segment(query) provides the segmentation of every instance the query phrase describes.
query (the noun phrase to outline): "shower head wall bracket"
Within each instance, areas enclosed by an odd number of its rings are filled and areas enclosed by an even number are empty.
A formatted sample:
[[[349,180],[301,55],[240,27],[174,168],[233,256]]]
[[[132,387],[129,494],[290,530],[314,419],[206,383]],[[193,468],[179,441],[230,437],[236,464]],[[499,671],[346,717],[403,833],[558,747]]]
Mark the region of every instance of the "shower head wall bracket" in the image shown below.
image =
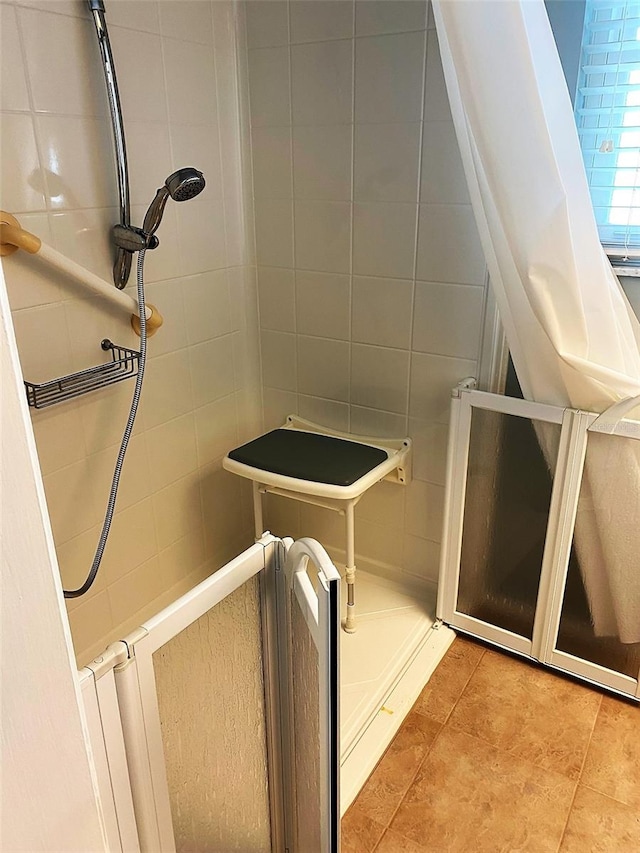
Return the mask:
[[[144,230],[131,226],[125,226],[117,224],[113,229],[113,235],[116,245],[129,253],[138,252],[142,250],[155,249],[159,244],[159,239],[152,234],[147,234]]]

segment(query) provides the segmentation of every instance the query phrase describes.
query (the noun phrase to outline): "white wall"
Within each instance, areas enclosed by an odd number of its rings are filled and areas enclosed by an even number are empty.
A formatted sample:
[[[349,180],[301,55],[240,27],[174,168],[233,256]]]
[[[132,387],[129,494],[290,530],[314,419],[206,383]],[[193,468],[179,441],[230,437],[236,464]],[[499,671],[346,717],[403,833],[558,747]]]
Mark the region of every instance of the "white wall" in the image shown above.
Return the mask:
[[[165,325],[149,343],[149,355],[141,408],[127,456],[112,532],[98,580],[87,595],[68,604],[74,642],[82,663],[246,546],[252,539],[251,507],[245,483],[221,471],[221,458],[230,447],[260,431],[255,281],[250,265],[242,182],[242,154],[233,3],[108,0],[105,4],[119,81],[129,156],[133,223],[140,223],[157,187],[178,167],[192,165],[204,171],[208,185],[200,196],[182,205],[169,201],[158,235],[162,245],[146,261],[147,298],[164,314]],[[3,0],[0,6],[3,65],[0,134],[2,157],[0,206],[64,254],[110,281],[112,257],[108,231],[117,218],[117,189],[106,97],[95,31],[84,0]],[[114,464],[134,385],[129,381],[32,415],[56,546],[65,588],[80,586],[90,567],[106,504]],[[127,318],[43,267],[36,259],[19,254],[3,259],[23,373],[27,380],[38,383],[103,361],[100,340],[107,336],[121,345],[137,347]]]
[[[114,526],[99,579],[89,594],[68,604],[74,639],[81,663],[165,604],[251,541],[251,509],[246,483],[221,472],[221,458],[231,446],[254,435],[261,424],[252,220],[255,205],[265,417],[271,427],[291,411],[354,433],[413,436],[415,444],[414,482],[407,490],[384,484],[371,491],[357,510],[359,565],[433,582],[438,568],[449,389],[459,378],[478,372],[485,270],[461,170],[439,62],[436,36],[423,2],[256,2],[247,4],[248,63],[236,65],[234,4],[224,2],[107,0],[107,14],[118,71],[129,151],[134,221],[140,221],[157,187],[174,168],[191,163],[206,172],[207,189],[185,205],[169,202],[159,234],[162,245],[147,262],[148,298],[159,305],[167,323],[152,341],[140,417],[129,449]],[[118,214],[107,107],[92,24],[82,0],[3,0],[0,5],[5,71],[2,80],[2,206],[61,251],[108,279],[112,260],[107,232]],[[78,586],[90,566],[132,388],[129,382],[32,415],[64,586]],[[135,347],[127,320],[22,255],[3,260],[25,378],[38,382],[98,363],[102,337]],[[269,524],[281,533],[314,535],[335,548],[342,543],[342,525],[335,515],[271,501]],[[246,155],[244,70],[249,67],[253,164]]]
[[[383,483],[368,494],[356,511],[358,566],[432,583],[437,577],[442,515],[450,388],[461,378],[478,374],[486,272],[461,165],[440,63],[436,33],[423,2],[271,2],[256,0],[247,3],[248,56],[263,376],[266,426],[277,426],[290,411],[335,428],[361,434],[412,437],[415,443],[414,482],[406,489]],[[337,550],[343,541],[342,522],[336,514],[271,499],[268,525],[278,533],[314,535]]]
[[[2,478],[1,641],[2,816],[0,847],[8,853],[35,853],[54,850],[82,853],[105,850],[97,803],[85,740],[72,649],[33,438],[22,390],[3,276],[0,269],[0,338],[2,437],[1,469]]]

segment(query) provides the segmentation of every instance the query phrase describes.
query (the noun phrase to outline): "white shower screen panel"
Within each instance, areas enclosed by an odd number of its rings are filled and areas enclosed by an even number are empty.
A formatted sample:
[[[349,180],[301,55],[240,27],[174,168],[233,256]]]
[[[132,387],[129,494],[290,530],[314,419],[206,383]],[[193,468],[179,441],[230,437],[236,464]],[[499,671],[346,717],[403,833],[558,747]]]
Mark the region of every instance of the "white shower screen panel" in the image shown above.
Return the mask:
[[[598,431],[600,420],[594,413],[533,403],[483,392],[456,389],[452,404],[443,543],[437,613],[443,621],[470,634],[631,697],[640,698],[640,644],[636,640],[640,611],[640,524],[640,494],[633,476],[616,477],[620,469],[607,461],[634,458],[640,447],[640,421],[622,421],[612,434]],[[627,538],[619,543],[623,557],[620,571],[612,576],[598,547],[603,531],[598,508],[594,509],[593,488],[608,507],[609,535],[625,526]],[[526,442],[541,449],[536,462],[526,448]],[[589,572],[584,571],[584,548],[591,547]],[[595,473],[608,472],[597,482]],[[615,609],[624,600],[622,614]],[[615,618],[605,619],[611,609]]]
[[[441,561],[441,574],[438,597],[438,617],[450,624],[528,655],[532,652],[539,588],[547,545],[547,532],[553,497],[554,473],[562,431],[563,415],[562,409],[475,391],[465,392],[455,398],[451,416],[446,524]],[[547,459],[534,469],[521,449],[523,442],[545,445]]]
[[[542,423],[531,418],[474,408],[472,415],[460,568],[458,611],[490,623],[532,640],[535,614],[551,500],[554,467],[561,425]],[[549,469],[536,470],[521,448],[524,441],[534,445],[539,434],[544,434],[553,454]]]
[[[124,657],[114,670],[136,824],[142,853],[268,853],[287,849],[295,853],[339,853],[339,575],[323,548],[315,540],[283,541],[265,533],[259,541],[123,640]],[[305,569],[311,560],[316,568],[313,585]]]
[[[291,842],[291,853],[340,853],[340,812],[339,783],[340,749],[339,700],[340,575],[323,549],[312,539],[303,539],[294,543],[286,539],[287,555],[284,572],[279,572],[278,601],[282,619],[279,627],[285,633],[280,639],[282,694],[289,697],[283,722],[284,744],[284,763],[286,794],[287,835]]]
[[[268,723],[263,672],[260,582],[267,566],[273,566],[276,543],[275,537],[266,536],[142,626],[125,641],[132,653],[129,662],[116,673],[116,677],[141,853],[166,853],[194,851],[213,853],[270,853],[272,847],[269,790],[271,768],[267,759],[266,730]]]
[[[155,652],[153,662],[176,849],[179,853],[204,850],[221,853],[269,853],[271,845],[267,772],[264,685],[262,660],[260,603],[257,578],[252,578]]]
[[[296,804],[295,812],[296,832],[299,850],[321,850],[320,832],[321,810],[319,779],[320,741],[319,698],[319,660],[312,634],[299,608],[292,600],[292,668],[296,674],[292,685],[294,757]]]
[[[578,499],[576,526],[582,533],[575,541],[569,566],[556,646],[559,652],[596,664],[635,680],[640,672],[640,646],[630,620],[616,619],[616,603],[625,599],[625,613],[635,614],[635,622],[640,621],[640,489],[629,487],[629,478],[620,481],[607,476],[596,487],[604,494],[609,493],[608,501],[611,529],[620,530],[619,522],[624,521],[628,539],[620,545],[626,559],[615,576],[601,570],[596,578],[592,572],[590,585],[581,583],[580,560],[583,548],[594,546],[590,534],[596,523],[593,517],[593,503],[590,491],[594,472],[608,470],[601,460],[606,454],[611,458],[633,458],[640,439],[640,423],[636,427],[637,437],[588,432],[584,472],[592,472],[590,478],[583,478]],[[610,621],[599,615],[601,610],[615,615]],[[626,634],[624,628],[628,621],[630,626]],[[602,559],[593,564],[602,566]]]

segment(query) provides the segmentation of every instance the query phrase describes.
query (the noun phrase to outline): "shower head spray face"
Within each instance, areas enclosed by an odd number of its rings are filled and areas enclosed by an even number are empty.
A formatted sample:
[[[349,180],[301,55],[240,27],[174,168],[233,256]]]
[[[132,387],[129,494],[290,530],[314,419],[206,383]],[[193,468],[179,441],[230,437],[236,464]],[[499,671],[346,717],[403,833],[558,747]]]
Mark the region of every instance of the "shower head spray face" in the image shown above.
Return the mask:
[[[160,224],[166,203],[169,197],[178,202],[189,200],[199,194],[205,188],[205,180],[203,174],[194,168],[188,167],[177,171],[167,178],[163,187],[158,190],[145,216],[142,229],[148,236],[153,235]]]
[[[178,202],[188,200],[199,194],[205,188],[205,182],[203,174],[194,168],[189,167],[177,171],[167,178],[164,184],[173,200]]]

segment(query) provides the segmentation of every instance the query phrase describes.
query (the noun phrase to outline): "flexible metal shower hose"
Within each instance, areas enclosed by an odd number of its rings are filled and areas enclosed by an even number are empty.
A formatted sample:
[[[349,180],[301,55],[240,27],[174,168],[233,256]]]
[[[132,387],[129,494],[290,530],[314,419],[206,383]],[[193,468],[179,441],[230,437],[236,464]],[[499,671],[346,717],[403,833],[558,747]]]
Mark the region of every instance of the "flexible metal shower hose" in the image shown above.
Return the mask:
[[[95,581],[101,563],[108,538],[114,512],[122,467],[135,421],[142,389],[146,359],[146,347],[147,341],[143,270],[145,253],[144,249],[139,252],[137,266],[137,295],[139,307],[140,331],[140,354],[138,371],[129,415],[116,461],[108,502],[102,529],[90,571],[84,583],[78,588],[74,590],[63,590],[65,598],[74,598],[79,597],[86,593]]]

